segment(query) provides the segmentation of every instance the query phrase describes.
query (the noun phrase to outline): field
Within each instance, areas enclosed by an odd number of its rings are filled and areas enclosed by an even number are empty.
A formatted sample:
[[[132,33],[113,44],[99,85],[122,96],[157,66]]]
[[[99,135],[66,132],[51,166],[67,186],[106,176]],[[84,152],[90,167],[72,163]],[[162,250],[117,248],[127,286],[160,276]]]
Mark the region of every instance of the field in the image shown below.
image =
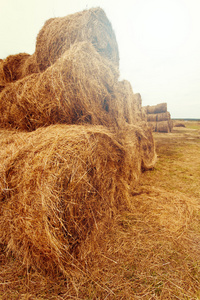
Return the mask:
[[[184,121],[185,127],[174,127],[173,133],[154,133],[158,159],[154,169],[143,173],[135,190],[130,192],[130,200],[132,204],[132,209],[119,215],[113,220],[113,224],[108,226],[105,231],[104,239],[97,240],[96,249],[91,249],[90,254],[85,262],[78,262],[73,265],[70,274],[40,273],[35,269],[27,268],[11,254],[5,257],[5,248],[1,244],[0,261],[0,300],[15,299],[35,299],[39,300],[52,299],[82,299],[86,300],[99,299],[168,299],[195,300],[200,299],[200,186],[199,182],[200,174],[200,122],[194,121]]]

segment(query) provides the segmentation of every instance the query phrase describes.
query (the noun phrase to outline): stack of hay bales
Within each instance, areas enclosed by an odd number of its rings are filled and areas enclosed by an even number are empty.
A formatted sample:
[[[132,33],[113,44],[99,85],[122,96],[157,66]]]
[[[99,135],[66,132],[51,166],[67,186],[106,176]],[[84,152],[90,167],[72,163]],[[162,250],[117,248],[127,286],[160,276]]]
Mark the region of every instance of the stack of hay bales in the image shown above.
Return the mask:
[[[130,83],[126,81],[118,81],[119,75],[118,67],[119,63],[118,47],[112,27],[102,9],[96,8],[62,18],[48,20],[38,34],[35,53],[31,56],[24,54],[10,57],[0,62],[0,83],[3,87],[0,93],[0,139],[1,143],[0,156],[0,242],[7,246],[7,250],[20,257],[25,264],[34,266],[47,271],[56,267],[63,271],[73,262],[81,259],[80,247],[83,242],[91,243],[97,231],[100,235],[112,220],[114,216],[124,209],[130,209],[129,194],[136,184],[141,172],[154,166],[156,158],[154,142],[151,130],[142,118],[140,97],[133,93]]]
[[[147,115],[147,121],[153,131],[157,132],[161,132],[168,133],[172,131],[173,127],[173,121],[171,120],[171,116],[169,112],[167,110],[167,103],[161,103],[154,106],[147,106],[143,108],[145,112]]]

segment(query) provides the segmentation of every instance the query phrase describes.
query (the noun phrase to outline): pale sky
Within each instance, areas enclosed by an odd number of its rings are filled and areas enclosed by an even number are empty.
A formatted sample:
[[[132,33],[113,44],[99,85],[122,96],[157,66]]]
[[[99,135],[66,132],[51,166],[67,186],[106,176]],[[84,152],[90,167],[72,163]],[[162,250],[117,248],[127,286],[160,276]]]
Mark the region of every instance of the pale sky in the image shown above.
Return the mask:
[[[0,0],[0,58],[4,59],[9,55],[24,52],[31,54],[34,53],[37,34],[46,20],[52,17],[58,17],[63,16],[89,8],[98,6],[104,9],[112,25],[115,32],[119,48],[120,60],[120,70],[121,78],[130,81],[134,92],[141,94],[143,105],[154,105],[163,102],[167,102],[168,106],[168,110],[171,114],[172,118],[196,118],[200,119],[200,0],[95,0]]]

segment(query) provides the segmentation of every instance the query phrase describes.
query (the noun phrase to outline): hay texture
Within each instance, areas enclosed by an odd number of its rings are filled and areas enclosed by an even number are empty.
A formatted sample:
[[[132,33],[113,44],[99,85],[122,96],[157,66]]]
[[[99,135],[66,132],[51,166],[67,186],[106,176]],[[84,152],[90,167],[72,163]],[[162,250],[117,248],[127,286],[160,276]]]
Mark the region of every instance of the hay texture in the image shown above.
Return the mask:
[[[163,113],[167,112],[167,103],[161,103],[153,106],[149,106],[149,104],[146,108],[147,110],[147,114],[152,114]]]
[[[157,114],[157,122],[163,121],[167,121],[170,120],[171,117],[169,112],[164,112],[166,113],[161,113]]]
[[[157,132],[161,132],[168,133],[170,132],[169,122],[167,121],[159,121],[161,122],[157,122],[156,129]]]
[[[118,115],[118,119],[122,121],[117,123],[123,124],[124,121],[129,124],[137,124],[137,123],[142,121],[142,115],[140,105],[140,100],[139,94],[134,94],[130,82],[126,80],[122,80],[124,81],[120,81],[116,82],[113,92],[113,94],[118,104],[116,108],[117,112],[115,113]]]
[[[157,114],[150,114],[148,115],[147,116],[147,121],[150,122],[156,122],[157,120]]]
[[[24,263],[45,270],[55,270],[55,266],[62,270],[76,258],[80,258],[79,248],[83,242],[90,243],[90,237],[95,231],[102,235],[107,225],[118,212],[129,209],[129,190],[135,186],[142,169],[151,167],[155,162],[155,149],[151,147],[153,138],[150,130],[134,126],[129,126],[121,132],[115,133],[101,126],[61,125],[54,125],[39,129],[31,133],[22,133],[4,130],[0,130],[0,136],[4,144],[4,150],[0,153],[0,242],[7,245],[7,251],[11,252],[21,258]]]
[[[146,106],[142,108],[143,115],[144,114],[146,114],[146,119],[151,129],[156,132],[163,132],[168,133],[172,131],[173,129],[173,121],[171,120],[171,116],[169,112],[167,110],[167,103],[161,103],[154,106]]]
[[[30,55],[26,53],[19,53],[21,54],[12,55],[8,56],[2,63],[0,76],[0,80],[5,83],[8,83],[16,81],[24,77],[23,72],[23,67],[26,61],[29,59]]]
[[[19,53],[21,54],[11,55],[6,58],[6,59],[1,61],[0,64],[0,92],[2,91],[4,87],[10,83],[15,82],[18,80],[23,78],[33,73],[35,73],[39,72],[39,69],[36,62],[35,54],[31,55],[30,55],[26,53]]]
[[[57,123],[76,124],[88,123],[109,126],[116,126],[119,115],[123,115],[122,110],[120,113],[121,99],[116,98],[114,89],[118,79],[118,72],[112,64],[101,56],[89,42],[74,44],[65,54],[43,73],[33,74],[11,84],[0,93],[0,126],[6,128],[16,128],[31,131],[39,127]]]
[[[118,68],[119,64],[119,59],[118,46],[116,40],[115,34],[109,21],[104,11],[100,8],[94,8],[80,12],[60,18],[53,18],[48,20],[41,29],[37,37],[35,54],[39,68],[42,72],[55,63],[57,59],[61,57],[74,43],[86,41],[92,43],[98,53],[105,58],[113,62]]]

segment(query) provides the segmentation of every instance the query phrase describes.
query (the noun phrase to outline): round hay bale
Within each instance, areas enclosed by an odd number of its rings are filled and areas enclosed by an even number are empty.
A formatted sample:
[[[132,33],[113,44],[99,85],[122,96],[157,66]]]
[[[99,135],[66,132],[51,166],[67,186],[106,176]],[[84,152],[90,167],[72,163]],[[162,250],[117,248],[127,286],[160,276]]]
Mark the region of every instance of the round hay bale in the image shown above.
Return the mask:
[[[22,78],[23,78],[34,73],[39,73],[40,71],[36,61],[36,57],[35,52],[34,54],[29,56],[22,67]]]
[[[129,189],[135,185],[142,168],[150,167],[154,163],[155,151],[151,133],[148,128],[138,127],[128,127],[120,132],[114,133],[101,126],[54,125],[44,128],[40,128],[30,133],[22,133],[19,144],[18,139],[21,133],[16,134],[17,140],[12,141],[15,135],[10,131],[2,136],[9,141],[0,157],[0,229],[1,243],[7,245],[7,250],[22,258],[23,262],[43,270],[51,270],[56,271],[57,267],[64,271],[66,265],[70,264],[81,257],[79,249],[84,241],[90,242],[90,237],[95,230],[104,235],[103,230],[120,210],[129,209]]]
[[[147,114],[152,114],[163,113],[167,112],[167,103],[161,103],[159,104],[158,104],[154,106],[147,106]]]
[[[147,111],[145,106],[143,107],[141,107],[141,116],[142,120],[147,122]]]
[[[174,127],[186,127],[184,122],[179,121],[175,121],[174,123]]]
[[[109,126],[113,126],[117,124],[118,113],[121,99],[117,99],[114,94],[114,86],[118,79],[118,72],[112,63],[102,57],[89,42],[84,42],[72,45],[57,62],[46,70],[45,72],[28,76],[11,84],[0,93],[0,126],[6,128],[16,128],[30,131],[42,126],[59,123],[76,124],[88,123]]]
[[[69,49],[74,43],[86,41],[91,42],[95,48],[103,57],[108,59],[114,63],[118,68],[119,64],[119,59],[118,46],[116,40],[115,34],[109,21],[104,11],[100,8],[94,8],[80,12],[60,18],[48,19],[38,34],[36,44],[36,50],[35,50],[37,62],[41,71],[43,71],[56,62],[57,59],[63,55],[65,51]]]
[[[141,111],[142,105],[142,99],[140,93],[134,93],[134,97],[137,107],[138,110]]]
[[[24,77],[23,76],[22,71],[23,73],[23,67],[26,61],[30,56],[29,54],[25,53],[19,53],[21,54],[11,55],[6,58],[6,59],[1,62],[0,78],[0,82],[2,82],[5,84],[9,83],[14,82]]]
[[[157,130],[157,122],[153,122],[149,121],[148,124],[148,125],[152,130],[152,131],[156,132]]]
[[[161,122],[157,122],[157,124],[156,131],[159,132],[169,133],[170,132],[169,123],[168,121],[159,121]]]
[[[169,119],[168,121],[169,127],[170,132],[172,132],[174,124],[173,126],[173,120]]]
[[[157,120],[158,122],[162,121],[166,121],[170,120],[171,117],[169,112],[164,112],[166,113],[161,113],[157,114]],[[149,116],[151,116],[150,114]]]
[[[118,118],[124,122],[124,118],[128,124],[137,124],[138,121],[141,121],[141,112],[138,107],[137,98],[133,92],[132,87],[129,81],[125,80],[121,81],[119,81],[115,84],[115,88],[114,93],[117,101],[119,105],[118,106]]]
[[[150,122],[156,122],[157,120],[157,114],[150,114],[148,115],[147,116],[147,121]]]

